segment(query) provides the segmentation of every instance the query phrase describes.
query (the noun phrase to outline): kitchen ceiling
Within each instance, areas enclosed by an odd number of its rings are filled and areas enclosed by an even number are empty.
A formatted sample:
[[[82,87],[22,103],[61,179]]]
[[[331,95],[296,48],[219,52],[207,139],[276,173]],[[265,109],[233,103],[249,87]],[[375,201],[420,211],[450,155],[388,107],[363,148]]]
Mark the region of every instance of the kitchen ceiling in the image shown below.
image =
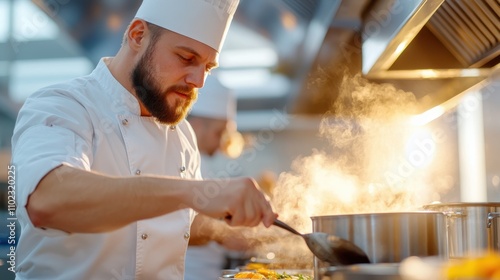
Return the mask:
[[[422,104],[422,110],[428,109],[449,99],[490,76],[498,68],[500,49],[499,38],[500,8],[497,0],[330,0],[241,0],[233,24],[262,40],[249,40],[250,36],[239,36],[228,34],[225,49],[233,49],[269,47],[274,50],[277,57],[274,64],[261,67],[268,72],[269,80],[261,86],[247,89],[247,93],[239,95],[238,109],[241,113],[274,109],[299,114],[322,114],[328,110],[338,94],[338,85],[344,75],[360,73],[371,81],[379,83],[389,82],[404,90],[413,92]],[[141,0],[120,1],[116,0],[65,1],[33,0],[59,23],[80,45],[89,59],[95,63],[101,56],[113,55],[119,47],[123,32]],[[238,67],[233,65],[220,71],[257,70],[255,66]]]

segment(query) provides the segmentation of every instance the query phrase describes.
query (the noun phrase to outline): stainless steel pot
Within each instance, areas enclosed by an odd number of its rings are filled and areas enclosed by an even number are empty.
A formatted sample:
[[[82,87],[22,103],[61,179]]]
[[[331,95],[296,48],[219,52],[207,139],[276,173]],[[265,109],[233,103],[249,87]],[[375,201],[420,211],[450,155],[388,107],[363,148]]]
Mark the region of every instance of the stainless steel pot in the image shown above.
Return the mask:
[[[480,254],[487,250],[493,250],[500,251],[500,203],[442,203],[436,204],[425,205],[424,209],[443,212],[447,218],[448,249],[450,258],[461,258],[469,255]]]
[[[440,211],[419,211],[417,212],[399,212],[319,216],[312,217],[313,231],[330,233],[353,242],[366,252],[372,263],[397,263],[410,256],[433,256],[437,255],[447,257],[446,230],[446,216]],[[315,279],[320,279],[323,272],[328,265],[314,257]]]

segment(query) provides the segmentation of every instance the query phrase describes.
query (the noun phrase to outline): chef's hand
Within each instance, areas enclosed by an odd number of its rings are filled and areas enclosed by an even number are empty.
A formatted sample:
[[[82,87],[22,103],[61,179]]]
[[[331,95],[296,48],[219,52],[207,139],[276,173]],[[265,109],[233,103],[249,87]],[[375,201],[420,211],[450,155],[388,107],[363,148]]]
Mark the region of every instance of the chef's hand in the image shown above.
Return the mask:
[[[256,182],[250,178],[231,178],[220,180],[205,180],[203,185],[195,190],[197,193],[193,199],[193,209],[206,215],[216,218],[224,218],[229,225],[234,226],[257,226],[261,222],[267,227],[271,226],[278,215],[274,212],[270,203],[262,191],[261,192]]]

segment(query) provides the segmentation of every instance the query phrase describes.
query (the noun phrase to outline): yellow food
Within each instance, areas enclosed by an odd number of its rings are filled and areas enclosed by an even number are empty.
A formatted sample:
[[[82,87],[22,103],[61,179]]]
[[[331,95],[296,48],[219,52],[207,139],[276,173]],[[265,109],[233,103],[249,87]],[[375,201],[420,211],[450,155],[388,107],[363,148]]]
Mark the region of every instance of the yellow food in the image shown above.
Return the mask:
[[[446,275],[447,279],[470,278],[476,278],[491,279],[500,280],[500,253],[487,253],[486,255],[479,257],[468,258],[460,261],[455,262],[447,266],[445,270]]]
[[[267,264],[261,263],[248,263],[245,267],[245,269],[251,270],[255,270],[263,268],[267,268]]]
[[[280,279],[299,280],[312,280],[312,278],[308,276],[302,275],[289,275],[285,273],[279,273],[273,270],[268,269],[264,268],[260,268],[253,272],[247,271],[237,273],[234,277],[236,279],[257,279],[276,280]]]
[[[265,279],[267,278],[263,275],[259,273],[253,272],[238,272],[234,277],[234,278],[239,279]]]

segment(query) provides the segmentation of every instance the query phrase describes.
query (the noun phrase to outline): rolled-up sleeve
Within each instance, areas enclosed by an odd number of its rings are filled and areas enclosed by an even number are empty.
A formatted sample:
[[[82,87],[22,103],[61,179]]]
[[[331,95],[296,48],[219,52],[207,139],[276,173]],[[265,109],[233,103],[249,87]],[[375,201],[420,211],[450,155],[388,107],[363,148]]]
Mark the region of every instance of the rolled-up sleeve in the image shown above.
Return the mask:
[[[19,211],[25,211],[29,195],[34,191],[42,178],[53,169],[63,164],[83,169],[90,170],[92,159],[92,125],[84,107],[69,96],[56,92],[45,92],[28,100],[19,113],[12,141],[12,163],[16,168],[17,174],[16,198]],[[60,178],[62,181],[64,174],[60,174]]]
[[[15,165],[17,169],[18,181],[18,205],[26,206],[27,201],[27,197],[32,193],[39,182],[48,172],[62,164],[89,170],[89,158],[85,151],[87,146],[85,142],[71,131],[65,128],[54,126],[47,126],[37,125],[26,130],[20,137],[17,143],[16,148],[17,153],[13,156]]]

